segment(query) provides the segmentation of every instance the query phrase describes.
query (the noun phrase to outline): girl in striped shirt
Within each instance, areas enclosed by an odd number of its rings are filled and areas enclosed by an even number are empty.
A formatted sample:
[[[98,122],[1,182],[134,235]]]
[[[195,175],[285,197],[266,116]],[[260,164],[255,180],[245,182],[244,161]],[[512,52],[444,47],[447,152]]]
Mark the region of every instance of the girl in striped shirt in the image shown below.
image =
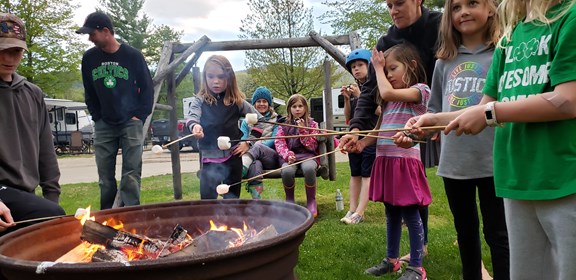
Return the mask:
[[[367,274],[380,275],[400,271],[399,251],[402,223],[402,219],[407,223],[410,242],[410,262],[405,274],[399,279],[426,279],[426,273],[422,265],[424,236],[423,225],[419,212],[419,208],[429,205],[431,201],[431,196],[424,168],[420,158],[420,152],[418,144],[408,149],[397,147],[392,140],[366,137],[352,145],[350,149],[360,151],[376,141],[376,159],[373,165],[370,183],[370,200],[384,203],[386,212],[387,234],[387,256],[382,262],[366,270]],[[430,88],[425,84],[426,74],[417,52],[410,44],[399,44],[384,52],[373,50],[371,61],[375,69],[378,88],[377,103],[382,107],[382,113],[377,124],[376,129],[388,129],[403,128],[407,120],[414,116],[426,113],[426,104],[430,95]],[[396,132],[379,132],[379,136],[392,137]]]

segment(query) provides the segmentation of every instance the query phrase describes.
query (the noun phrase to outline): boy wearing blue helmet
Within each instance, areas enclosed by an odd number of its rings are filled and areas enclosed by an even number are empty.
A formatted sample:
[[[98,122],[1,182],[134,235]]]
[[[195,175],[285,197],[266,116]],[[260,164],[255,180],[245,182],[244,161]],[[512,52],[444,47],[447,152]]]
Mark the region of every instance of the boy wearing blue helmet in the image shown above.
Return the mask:
[[[363,152],[358,154],[352,153],[348,154],[351,173],[349,192],[349,201],[350,207],[346,215],[340,220],[347,224],[358,224],[363,220],[364,212],[367,206],[369,198],[369,187],[371,170],[375,157],[375,144],[363,150]],[[371,56],[371,51],[364,49],[355,49],[346,57],[346,67],[356,80],[356,84],[347,85],[341,88],[341,94],[344,98],[344,112],[347,124],[354,116],[354,112],[362,86],[366,81],[368,73],[368,68]],[[378,108],[374,115],[373,126],[365,129],[373,129],[379,114]]]

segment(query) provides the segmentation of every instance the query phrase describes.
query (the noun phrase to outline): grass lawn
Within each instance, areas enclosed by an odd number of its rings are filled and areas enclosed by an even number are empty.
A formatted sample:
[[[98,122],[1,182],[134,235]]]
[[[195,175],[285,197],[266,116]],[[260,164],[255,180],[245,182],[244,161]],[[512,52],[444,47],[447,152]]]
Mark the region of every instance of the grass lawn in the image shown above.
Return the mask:
[[[300,258],[295,272],[300,280],[317,279],[397,279],[398,275],[379,277],[368,276],[363,273],[365,269],[380,262],[386,254],[386,230],[383,204],[370,202],[366,211],[364,222],[357,225],[345,225],[339,221],[346,211],[339,212],[335,211],[335,189],[340,188],[344,195],[345,207],[348,202],[348,188],[349,174],[348,163],[337,163],[337,181],[327,181],[319,178],[317,199],[319,204],[319,216],[316,222],[307,233],[304,241],[300,248]],[[441,178],[435,176],[435,167],[427,170],[433,201],[429,209],[429,255],[423,262],[428,274],[428,278],[441,280],[460,279],[460,261],[457,247],[454,243],[456,238],[452,217],[446,199]],[[61,204],[68,213],[74,213],[77,208],[91,205],[96,210],[99,206],[99,191],[97,183],[88,184],[71,184],[62,186]],[[173,201],[172,175],[142,178],[141,204],[147,204]],[[195,174],[183,174],[183,195],[185,200],[199,199],[199,181]],[[283,188],[280,179],[267,179],[265,183],[265,189],[263,195],[265,199],[284,200]],[[301,205],[305,205],[306,198],[302,179],[297,179],[296,200]],[[401,256],[409,251],[408,234],[404,228],[401,246]],[[483,257],[487,270],[492,271],[488,248],[483,241]],[[241,198],[247,199],[251,196],[243,190]]]

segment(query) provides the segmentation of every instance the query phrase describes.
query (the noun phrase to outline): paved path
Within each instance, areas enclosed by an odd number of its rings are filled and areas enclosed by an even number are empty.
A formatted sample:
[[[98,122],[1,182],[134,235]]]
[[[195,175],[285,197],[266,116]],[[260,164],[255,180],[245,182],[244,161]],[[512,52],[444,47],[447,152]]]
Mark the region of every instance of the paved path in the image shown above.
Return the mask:
[[[97,170],[95,164],[94,156],[81,155],[77,157],[74,156],[59,158],[58,161],[61,173],[60,184],[98,182]],[[169,174],[172,174],[171,156],[169,151],[165,150],[162,154],[156,155],[149,151],[145,151],[143,155],[143,164],[142,177],[146,177]],[[180,152],[181,172],[184,173],[195,172],[199,170],[198,153],[192,152],[186,147]],[[118,154],[117,161],[117,168],[116,172],[118,181],[120,179],[122,156]],[[347,161],[347,156],[337,152],[336,157],[336,162]]]

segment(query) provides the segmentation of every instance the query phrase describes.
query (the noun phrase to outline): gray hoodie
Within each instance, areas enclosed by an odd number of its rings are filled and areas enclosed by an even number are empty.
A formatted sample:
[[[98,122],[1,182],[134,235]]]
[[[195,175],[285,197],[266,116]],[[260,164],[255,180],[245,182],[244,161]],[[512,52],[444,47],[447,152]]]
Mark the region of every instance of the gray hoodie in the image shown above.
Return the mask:
[[[44,95],[40,88],[26,80],[17,74],[13,74],[13,81],[9,84],[0,80],[0,185],[16,188],[24,191],[33,192],[37,186],[41,186],[45,198],[58,203],[60,192],[60,186],[58,182],[60,174],[53,144],[52,134],[49,124],[48,114],[44,99]]]
[[[431,96],[428,105],[428,112],[448,112],[457,111],[478,104],[482,98],[482,90],[484,86],[486,75],[492,61],[493,47],[480,46],[475,50],[471,51],[461,46],[457,57],[449,61],[438,59],[436,63],[432,81]],[[453,132],[447,135],[442,134],[440,160],[437,175],[443,177],[462,180],[489,177],[493,177],[493,148],[494,128],[488,127],[477,135],[468,135],[456,136]]]

